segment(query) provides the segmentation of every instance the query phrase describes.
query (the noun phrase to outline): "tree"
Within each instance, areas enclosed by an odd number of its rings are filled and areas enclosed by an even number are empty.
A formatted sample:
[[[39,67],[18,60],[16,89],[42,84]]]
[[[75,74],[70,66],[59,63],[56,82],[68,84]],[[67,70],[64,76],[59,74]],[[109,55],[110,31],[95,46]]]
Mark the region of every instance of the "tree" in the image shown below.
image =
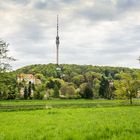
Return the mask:
[[[92,89],[88,84],[85,88],[84,94],[84,98],[88,99],[92,99],[93,97],[93,93]]]
[[[55,87],[55,82],[51,77],[46,84],[46,87],[50,89]]]
[[[46,85],[42,84],[40,85],[36,85],[34,93],[34,98],[37,99],[43,99],[46,91],[45,86]]]
[[[38,91],[37,90],[34,94],[34,99],[40,99],[41,97],[41,93]]]
[[[58,89],[60,89],[63,84],[64,86],[64,81],[62,79],[56,78],[49,78],[46,84],[46,88],[52,89],[50,88],[54,89],[57,84]]]
[[[77,75],[72,78],[73,83],[74,83],[78,86],[83,83],[84,83],[85,79],[83,75]]]
[[[86,82],[90,88],[93,87],[93,78],[94,80],[93,72],[88,72],[84,74],[85,76]]]
[[[107,79],[103,76],[102,77],[100,85],[99,94],[99,95],[104,98],[105,98],[106,95],[108,91],[109,83]]]
[[[84,83],[80,85],[80,94],[82,98],[84,98],[88,99],[93,98],[93,91],[91,86],[87,83]]]
[[[136,97],[137,97],[138,92],[140,88],[140,74],[136,72],[135,71],[135,76],[130,74],[131,73],[121,72],[120,73],[120,80],[117,81],[117,79],[114,84],[116,89],[115,93],[116,95],[116,97],[121,98],[121,97],[126,98],[128,98],[130,100],[130,104],[132,104],[133,101],[131,100]]]
[[[129,100],[130,100],[130,104],[132,104],[132,99],[136,97],[137,97],[138,91],[140,88],[140,82],[135,80],[131,80],[133,81],[128,81],[128,88],[126,88],[126,95]]]
[[[15,98],[15,94],[16,90],[14,89],[16,89],[15,85],[16,83],[14,78],[12,77],[14,77],[11,73],[11,76],[9,73],[5,73],[6,71],[11,69],[11,67],[9,63],[10,61],[14,61],[15,59],[11,57],[8,56],[8,52],[9,52],[8,48],[9,44],[8,44],[2,40],[0,40],[0,92],[2,97],[3,95],[2,99],[4,96],[4,99],[11,99]]]
[[[24,99],[28,99],[28,90],[26,86],[25,85],[24,92]]]
[[[10,70],[11,68],[11,67],[9,63],[10,61],[14,61],[16,60],[12,57],[9,57],[8,54],[9,50],[8,49],[9,44],[8,44],[2,40],[0,40],[0,73],[3,72],[7,71],[5,70]]]
[[[113,90],[112,92],[112,87],[110,87],[110,81],[106,78],[103,76],[102,77],[100,85],[99,94],[99,95],[104,98],[111,99],[112,98],[112,94]]]
[[[87,83],[82,83],[80,86],[80,93],[79,93],[82,98],[86,97],[84,96],[86,85],[87,87]]]
[[[77,98],[77,96],[75,88],[73,84],[67,84],[63,85],[60,89],[61,94],[60,97],[71,98]]]
[[[100,82],[96,77],[93,81],[93,87],[94,97],[97,98],[99,97],[99,92],[100,86]]]
[[[30,82],[29,80],[28,91],[28,97],[31,99],[32,85],[31,80]]]
[[[17,92],[16,78],[15,74],[14,74],[10,72],[6,73],[7,72],[1,73],[0,74],[0,90],[1,98],[2,100],[4,96],[4,99],[14,99],[15,98],[18,91]],[[5,96],[6,95],[8,96]]]
[[[54,90],[54,97],[58,98],[59,96],[59,89],[57,85],[55,85]]]
[[[140,88],[140,82],[139,80],[127,79],[122,79],[124,80],[117,81],[116,80],[114,84],[116,89],[115,94],[117,98],[128,98],[130,102],[131,105],[133,103],[133,100],[132,99],[136,97],[137,97],[138,92]]]
[[[38,73],[34,75],[36,76],[35,77],[38,79],[39,79],[44,82],[45,80],[45,78],[43,74]]]

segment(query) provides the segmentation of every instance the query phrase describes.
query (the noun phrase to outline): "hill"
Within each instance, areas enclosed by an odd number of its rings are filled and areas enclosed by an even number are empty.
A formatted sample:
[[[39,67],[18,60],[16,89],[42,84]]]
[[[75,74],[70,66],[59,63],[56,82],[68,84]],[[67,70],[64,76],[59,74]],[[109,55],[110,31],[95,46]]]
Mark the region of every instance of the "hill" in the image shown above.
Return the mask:
[[[65,76],[69,76],[71,79],[74,76],[79,75],[83,75],[88,72],[91,72],[100,73],[101,75],[110,76],[113,78],[115,78],[115,75],[121,72],[127,73],[131,75],[132,75],[136,72],[140,72],[140,69],[135,69],[123,67],[116,67],[104,66],[100,66],[84,65],[68,64],[60,64],[61,72],[63,74],[65,74]],[[15,73],[18,74],[22,73],[31,74],[35,74],[40,73],[47,77],[57,77],[57,69],[56,71],[57,65],[53,64],[34,64],[36,65],[32,65],[26,66],[16,70]]]
[[[140,84],[134,82],[140,81],[140,69],[133,69],[122,67],[97,66],[87,65],[66,64],[62,64],[58,66],[54,64],[38,64],[34,65],[29,65],[8,73],[0,73],[0,99],[9,99],[22,98],[33,99],[31,98],[39,99],[51,97],[56,98],[60,97],[61,98],[105,98],[109,99],[116,98],[125,98],[130,94],[127,94],[128,91],[134,89],[132,93],[138,93]],[[17,75],[22,74],[27,78],[22,78],[19,83],[17,80]],[[138,96],[136,94],[132,94],[131,99]],[[36,83],[29,83],[32,81],[39,81]],[[35,79],[27,79],[31,76],[31,77]],[[131,86],[132,83],[133,88]],[[32,94],[34,90],[34,94]]]

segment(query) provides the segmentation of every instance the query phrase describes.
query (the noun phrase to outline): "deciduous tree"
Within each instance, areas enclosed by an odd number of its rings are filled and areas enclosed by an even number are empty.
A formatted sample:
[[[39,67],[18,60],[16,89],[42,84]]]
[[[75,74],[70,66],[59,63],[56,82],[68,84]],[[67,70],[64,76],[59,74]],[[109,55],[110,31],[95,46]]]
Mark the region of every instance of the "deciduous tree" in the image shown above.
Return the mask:
[[[0,73],[3,72],[7,71],[5,70],[10,70],[11,68],[10,64],[9,63],[10,61],[14,61],[16,60],[12,57],[8,56],[9,48],[8,50],[9,43],[8,45],[5,41],[1,40],[0,41]]]

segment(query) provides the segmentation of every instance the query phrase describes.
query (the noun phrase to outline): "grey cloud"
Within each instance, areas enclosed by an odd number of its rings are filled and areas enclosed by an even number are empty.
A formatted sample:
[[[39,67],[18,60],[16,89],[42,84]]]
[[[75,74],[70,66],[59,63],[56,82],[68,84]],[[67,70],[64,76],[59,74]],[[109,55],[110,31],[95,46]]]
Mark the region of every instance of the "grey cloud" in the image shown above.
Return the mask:
[[[116,1],[117,3],[117,7],[120,9],[124,9],[125,10],[130,8],[134,8],[135,9],[139,7],[140,7],[140,1],[138,0],[120,0]]]
[[[102,21],[109,20],[107,21],[113,20],[117,20],[121,18],[124,18],[125,14],[131,10],[132,11],[139,11],[140,5],[140,1],[138,0],[115,0],[115,2],[114,2],[110,0],[95,0],[94,2],[93,0],[93,5],[90,7],[86,7],[85,5],[85,8],[78,9],[73,13],[77,15],[77,17],[81,16],[82,17],[88,18],[88,20],[93,21]]]
[[[7,6],[12,5],[19,5],[26,6],[32,1],[30,0],[5,0],[1,3],[5,3]]]
[[[76,2],[80,2],[80,0],[75,0],[77,1],[73,0],[61,0],[61,2],[68,4],[75,3]]]
[[[98,53],[106,55],[114,55],[125,54],[123,55],[127,54],[126,55],[134,53],[138,51],[139,50],[139,46],[127,45],[128,46],[122,45],[117,45],[119,44],[115,45],[112,44],[112,46],[110,45],[106,46],[105,48],[100,50],[101,51],[97,51]]]
[[[109,1],[102,1],[101,0],[97,1],[94,2],[93,0],[93,4],[94,3],[92,7],[86,7],[82,9],[79,9],[77,12],[77,16],[84,16],[84,17],[94,21],[99,20],[113,20],[115,15],[116,15],[116,9],[114,5]]]
[[[7,7],[5,20],[1,20],[0,28],[3,29],[4,28],[0,34],[1,37],[9,41],[12,52],[19,61],[13,63],[14,68],[20,67],[24,65],[39,63],[55,63],[56,53],[55,55],[56,49],[55,43],[56,31],[56,17],[57,13],[60,13],[60,63],[69,63],[86,64],[101,65],[105,65],[138,66],[134,64],[139,53],[139,47],[140,43],[139,39],[140,35],[140,19],[137,15],[133,20],[129,20],[129,16],[132,15],[133,10],[137,14],[140,12],[138,8],[140,4],[139,0],[119,0],[114,3],[110,0],[94,0],[94,5],[85,4],[86,0],[48,0],[44,1],[38,0],[27,0],[23,1],[19,0],[15,0],[8,3],[2,2],[3,8]],[[111,20],[115,20],[118,24],[111,24]],[[12,22],[10,24],[6,24],[8,20],[9,18]],[[121,26],[117,29],[120,31],[115,30],[117,26]],[[5,12],[2,8],[0,12]],[[109,25],[111,25],[111,31],[109,26]],[[10,25],[12,27],[7,29]],[[122,16],[124,18],[119,18]],[[13,25],[14,29],[12,30]],[[13,12],[15,9],[15,13]]]
[[[44,9],[48,7],[49,6],[47,2],[43,2],[39,1],[34,4],[35,8],[40,9]]]
[[[46,9],[59,10],[63,7],[61,6],[69,6],[71,4],[76,4],[81,1],[79,0],[58,0],[60,1],[56,0],[52,0],[48,1],[49,0],[40,1],[42,0],[38,0],[34,3],[34,7],[38,9]]]
[[[13,0],[12,2],[15,4],[19,4],[26,5],[30,3],[32,1],[30,0]]]
[[[125,54],[123,55],[133,54],[139,51],[140,51],[140,46],[139,48],[140,43],[139,39],[140,35],[140,26],[136,26],[129,28],[129,27],[122,29],[122,33],[117,33],[111,34],[113,35],[108,38],[110,39],[105,40],[104,44],[109,44],[107,45],[100,50],[99,52],[103,54],[116,54],[114,55]]]
[[[29,39],[34,40],[34,41],[39,40],[43,38],[43,33],[44,33],[42,28],[38,25],[34,23],[32,24],[31,23],[27,24],[23,25],[23,26],[19,34],[20,34],[21,38],[25,38]]]
[[[43,1],[38,0],[34,3],[34,7],[37,9],[41,9],[39,10],[43,9],[41,10],[45,9],[49,10],[47,9],[56,10],[60,9],[61,5],[61,3],[59,1],[55,0],[47,1],[49,0]]]

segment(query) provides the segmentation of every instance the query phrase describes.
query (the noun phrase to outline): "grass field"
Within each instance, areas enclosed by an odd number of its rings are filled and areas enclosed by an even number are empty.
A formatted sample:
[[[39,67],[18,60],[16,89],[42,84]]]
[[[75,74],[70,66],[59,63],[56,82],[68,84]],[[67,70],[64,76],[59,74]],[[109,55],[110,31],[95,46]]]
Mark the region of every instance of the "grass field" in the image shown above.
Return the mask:
[[[52,108],[40,110],[24,110],[20,111],[16,110],[12,111],[0,111],[0,140],[105,140],[103,139],[110,140],[140,140],[140,127],[139,123],[140,117],[140,105],[134,106],[126,106],[120,105],[125,101],[121,101],[93,100],[52,100],[50,101],[0,101],[0,105],[14,105],[12,106],[21,105],[44,105],[48,104],[52,106]],[[58,107],[62,105],[69,105],[66,107]],[[94,103],[94,106],[88,106],[88,105]],[[106,104],[113,105],[107,107]],[[139,99],[134,102],[139,102]],[[85,106],[80,106],[83,104]],[[54,107],[53,105],[58,105]],[[99,106],[95,106],[97,104]]]

